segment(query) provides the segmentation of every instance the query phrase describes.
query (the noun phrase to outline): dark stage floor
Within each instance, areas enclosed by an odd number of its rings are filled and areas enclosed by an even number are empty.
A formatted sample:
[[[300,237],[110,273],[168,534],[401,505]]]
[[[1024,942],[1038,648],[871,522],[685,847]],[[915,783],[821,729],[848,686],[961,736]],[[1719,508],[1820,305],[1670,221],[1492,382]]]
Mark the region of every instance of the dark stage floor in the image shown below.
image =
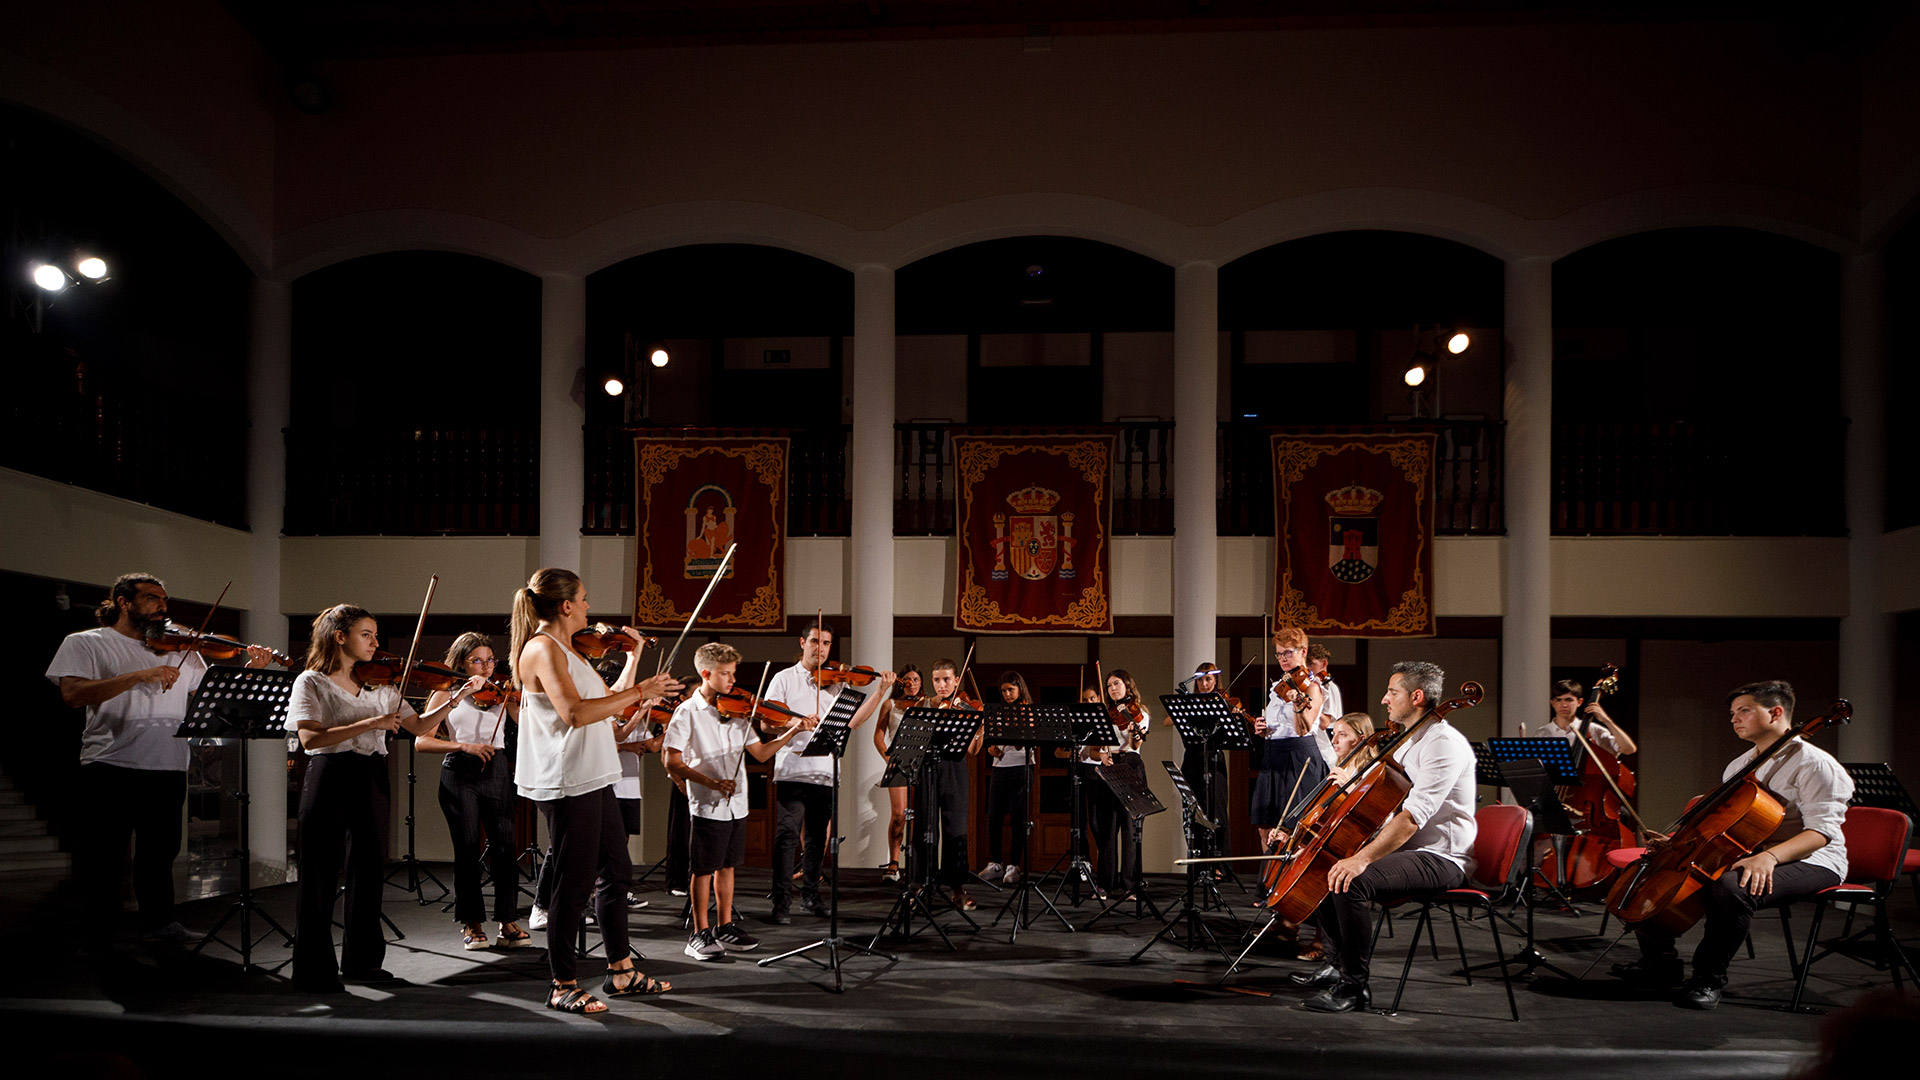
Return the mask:
[[[786,1075],[846,1075],[873,1067],[911,1078],[1013,1070],[1065,1076],[1154,1073],[1469,1076],[1571,1073],[1586,1077],[1788,1076],[1806,1065],[1821,1017],[1780,1011],[1792,987],[1776,916],[1756,922],[1757,958],[1738,960],[1727,1003],[1706,1015],[1637,994],[1603,973],[1628,942],[1577,983],[1543,975],[1517,985],[1521,1022],[1511,1023],[1498,973],[1464,984],[1445,928],[1440,962],[1422,948],[1399,1015],[1319,1016],[1294,1007],[1304,995],[1284,979],[1305,966],[1263,946],[1228,984],[1248,993],[1220,989],[1221,955],[1160,944],[1130,963],[1158,924],[1111,915],[1089,931],[1068,933],[1049,915],[1009,944],[1006,919],[990,930],[1000,897],[981,885],[977,934],[952,913],[941,914],[957,948],[949,952],[931,932],[892,946],[897,962],[854,955],[844,963],[845,994],[831,993],[831,976],[803,960],[762,968],[752,961],[824,936],[827,921],[800,913],[790,928],[766,925],[766,871],[744,871],[740,908],[763,946],[744,958],[701,965],[682,955],[681,900],[655,890],[630,921],[645,971],[676,983],[670,995],[617,1001],[606,1018],[568,1018],[542,1008],[545,950],[464,952],[452,916],[390,887],[385,911],[406,937],[390,945],[385,966],[403,981],[329,997],[304,996],[266,972],[242,973],[234,953],[214,944],[198,955],[157,953],[126,942],[108,959],[75,957],[52,918],[21,926],[0,994],[0,1016],[46,1053],[122,1054],[152,1076],[175,1075],[185,1066],[277,1076],[409,1073],[421,1067],[490,1076],[616,1071],[621,1075],[691,1076],[773,1068]],[[1581,919],[1543,910],[1537,921],[1541,948],[1552,963],[1577,975],[1601,954],[1597,904]],[[1832,1011],[1889,982],[1886,974],[1837,956],[1815,967],[1810,1003]],[[896,894],[872,870],[850,871],[843,892],[844,931],[864,942]],[[1405,953],[1410,917],[1381,942],[1375,973],[1376,1009],[1385,1008]],[[226,910],[227,900],[205,900],[187,907],[186,924],[204,931]],[[261,894],[266,908],[291,927],[294,890],[281,886]],[[1484,923],[1465,927],[1468,957],[1478,963],[1494,955]],[[1911,939],[1917,923],[1911,890],[1895,899],[1896,928]],[[276,965],[288,955],[277,938],[260,945],[255,959]],[[1252,898],[1227,885],[1226,894],[1242,918],[1251,918]],[[1230,946],[1239,933],[1225,917],[1210,918]],[[1098,910],[1090,901],[1067,916],[1082,925]],[[1179,896],[1170,878],[1155,893],[1168,906]],[[583,983],[597,986],[600,962],[589,961]]]

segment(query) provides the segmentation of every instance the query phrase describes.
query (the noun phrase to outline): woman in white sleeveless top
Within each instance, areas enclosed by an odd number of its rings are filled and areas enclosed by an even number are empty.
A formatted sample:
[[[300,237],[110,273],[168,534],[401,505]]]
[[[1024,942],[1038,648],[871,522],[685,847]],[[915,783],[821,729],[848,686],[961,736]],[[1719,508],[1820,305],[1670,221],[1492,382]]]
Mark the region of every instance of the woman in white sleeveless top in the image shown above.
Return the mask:
[[[634,966],[626,937],[627,896],[632,874],[625,828],[613,786],[622,776],[612,722],[629,706],[679,691],[681,685],[666,672],[639,683],[637,648],[611,690],[570,644],[573,635],[587,626],[588,601],[583,582],[570,571],[548,568],[537,571],[513,600],[511,657],[515,681],[522,689],[516,785],[519,794],[540,804],[548,821],[556,872],[548,928],[548,951],[553,983],[546,1002],[549,1008],[575,1014],[604,1014],[608,1006],[576,985],[575,933],[590,891],[593,895],[605,953],[611,959],[601,991],[609,997],[665,992],[671,984],[644,976]]]

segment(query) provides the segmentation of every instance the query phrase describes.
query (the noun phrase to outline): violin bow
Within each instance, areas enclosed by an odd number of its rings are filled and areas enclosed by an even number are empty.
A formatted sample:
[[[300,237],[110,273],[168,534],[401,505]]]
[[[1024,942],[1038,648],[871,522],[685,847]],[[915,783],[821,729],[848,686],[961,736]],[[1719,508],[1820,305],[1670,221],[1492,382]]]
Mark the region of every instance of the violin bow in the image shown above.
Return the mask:
[[[730,564],[737,546],[737,542],[729,546],[701,598],[688,618],[671,650],[663,655],[660,663],[656,670],[656,675],[669,671],[678,651],[694,624],[713,590],[724,575]]]
[[[771,672],[771,662],[767,661],[763,667],[763,673],[758,690],[750,701],[747,719],[750,731],[757,726],[756,712]],[[744,776],[745,763],[748,753],[744,741],[735,772],[736,786]]]
[[[823,608],[816,607],[816,640],[824,636]],[[821,695],[821,686],[818,670],[814,674],[814,679],[816,686],[816,698],[814,714],[818,718]]]
[[[436,573],[430,577],[423,604],[398,685],[399,695],[396,706],[396,713],[405,700],[405,695],[417,654],[424,628],[424,620],[430,609],[432,599],[437,586],[438,577]]]
[[[204,637],[213,615],[220,605],[232,583],[231,578],[223,588],[213,604],[208,610],[198,630],[194,632],[195,644],[184,650],[178,667],[183,669],[188,656],[199,653],[201,641]],[[162,689],[163,694],[169,692],[171,688],[170,684]]]

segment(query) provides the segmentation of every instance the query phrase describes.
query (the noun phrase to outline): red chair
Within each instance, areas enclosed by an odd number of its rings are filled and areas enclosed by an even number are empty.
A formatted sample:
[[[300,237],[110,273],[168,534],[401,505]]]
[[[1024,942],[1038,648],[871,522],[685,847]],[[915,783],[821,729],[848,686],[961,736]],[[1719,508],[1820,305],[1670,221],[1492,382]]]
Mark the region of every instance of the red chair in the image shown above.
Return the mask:
[[[1423,930],[1427,932],[1433,948],[1437,949],[1437,934],[1430,925],[1433,905],[1442,904],[1448,906],[1463,968],[1468,966],[1457,911],[1459,905],[1485,909],[1514,1022],[1520,1019],[1497,923],[1494,899],[1516,886],[1515,877],[1525,875],[1527,868],[1523,854],[1529,851],[1532,831],[1531,815],[1524,807],[1498,804],[1481,807],[1476,815],[1477,833],[1473,848],[1475,867],[1469,886],[1441,891],[1419,898],[1420,912],[1393,1002],[1386,1011],[1389,1016],[1397,1012]],[[1469,985],[1472,981],[1471,970],[1462,971]]]
[[[1902,988],[1902,968],[1920,986],[1920,976],[1888,928],[1887,901],[1906,869],[1907,849],[1912,830],[1911,821],[1900,811],[1861,806],[1848,807],[1842,827],[1849,861],[1846,881],[1807,898],[1815,907],[1805,947],[1805,961],[1799,964],[1790,1010],[1800,1010],[1807,979],[1814,962],[1835,952],[1833,948],[1815,952],[1824,911],[1830,903],[1843,903],[1851,910],[1862,904],[1872,904],[1874,920],[1871,930],[1883,951],[1896,988]]]

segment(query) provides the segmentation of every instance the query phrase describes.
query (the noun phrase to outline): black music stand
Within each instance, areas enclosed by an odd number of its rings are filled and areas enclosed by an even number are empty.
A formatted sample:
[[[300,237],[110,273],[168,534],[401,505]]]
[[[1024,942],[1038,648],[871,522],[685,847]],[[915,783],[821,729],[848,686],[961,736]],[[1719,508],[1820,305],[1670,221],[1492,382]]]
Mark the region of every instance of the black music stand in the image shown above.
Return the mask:
[[[1087,850],[1085,811],[1081,773],[1083,764],[1078,758],[1077,749],[1087,747],[1113,747],[1122,745],[1115,735],[1106,707],[1098,703],[1083,702],[1062,707],[1070,723],[1074,754],[1070,759],[1070,847],[1043,876],[1041,887],[1058,872],[1063,880],[1053,891],[1051,899],[1056,905],[1062,892],[1071,888],[1071,904],[1077,908],[1082,902],[1080,887],[1084,883],[1091,893],[1096,884]]]
[[[419,905],[424,906],[444,900],[450,893],[450,889],[417,859],[416,833],[417,737],[403,728],[402,733],[408,745],[406,756],[407,770],[406,781],[407,791],[406,812],[404,820],[407,842],[406,853],[400,861],[386,876],[385,884],[394,885],[393,878],[404,872],[407,876],[406,883],[396,886],[403,891],[415,894]],[[425,898],[422,879],[430,880],[442,891],[433,899]]]
[[[1135,963],[1157,942],[1167,937],[1176,925],[1185,923],[1185,941],[1182,946],[1189,952],[1193,951],[1202,937],[1227,961],[1233,960],[1205,923],[1194,897],[1204,877],[1207,887],[1212,888],[1211,874],[1204,874],[1200,865],[1190,864],[1187,868],[1187,880],[1182,898],[1168,914],[1161,929],[1129,959]],[[1195,855],[1196,840],[1200,829],[1213,829],[1218,826],[1205,813],[1181,770],[1172,761],[1162,761],[1163,765],[1173,782],[1182,802],[1185,837],[1190,858]],[[1239,929],[1239,919],[1227,909]],[[1183,943],[1171,938],[1167,939],[1177,944]],[[1223,901],[1220,908],[1227,908]]]
[[[221,665],[210,667],[188,703],[187,714],[176,731],[175,738],[233,739],[238,748],[238,786],[231,794],[238,807],[239,838],[236,856],[241,868],[241,895],[191,951],[197,953],[210,943],[217,943],[240,954],[243,972],[252,971],[251,953],[255,940],[251,921],[256,914],[291,947],[294,939],[253,897],[250,851],[250,795],[247,741],[263,739],[286,740],[285,718],[297,672]],[[237,947],[216,936],[237,913],[240,941]],[[271,968],[276,972],[292,959]]]
[[[992,745],[1024,747],[1027,753],[1029,796],[1022,810],[1022,822],[1027,842],[1024,848],[1031,864],[1033,831],[1032,806],[1038,781],[1037,762],[1041,748],[1072,746],[1071,717],[1065,707],[1024,704],[1000,704],[987,707],[985,742]],[[1038,915],[1031,911],[1031,899],[1037,896],[1043,906],[1059,919],[1069,933],[1076,929],[1041,890],[1041,876],[1023,871],[1019,881],[990,926],[995,926],[1011,910],[1014,915],[1008,943],[1014,943],[1021,928],[1031,928]]]
[[[1099,765],[1093,771],[1109,787],[1127,813],[1129,820],[1128,836],[1121,843],[1139,843],[1138,831],[1144,818],[1167,810],[1149,788],[1143,771],[1139,774],[1118,765]],[[1133,919],[1149,917],[1164,921],[1164,915],[1148,894],[1144,873],[1138,873],[1138,879],[1133,883],[1130,894],[1113,900],[1086,924],[1089,929],[1102,918],[1115,911],[1130,900],[1134,903]]]
[[[939,889],[930,887],[937,867],[917,866],[938,850],[937,815],[920,805],[931,763],[939,756],[962,757],[981,716],[974,711],[916,706],[905,711],[887,751],[888,764],[880,786],[910,788],[904,849],[907,865],[903,868],[900,893],[867,948],[872,949],[889,935],[906,942],[918,933],[912,922],[918,914],[951,950],[957,950],[946,930],[938,923],[929,894],[939,899],[977,930],[978,925],[950,902]],[[916,818],[924,818],[927,835],[917,838],[913,831]]]
[[[1556,881],[1547,881],[1537,864],[1532,871],[1532,878],[1559,900],[1563,910],[1573,917],[1584,916],[1569,894],[1566,873],[1572,838],[1586,832],[1567,817],[1563,804],[1552,787],[1578,784],[1581,768],[1572,743],[1553,737],[1513,738],[1492,737],[1485,741],[1488,753],[1494,758],[1501,776],[1511,779],[1514,763],[1529,760],[1546,771],[1548,794],[1542,799],[1537,792],[1523,798],[1516,790],[1516,801],[1534,813],[1535,836],[1546,835],[1556,858]],[[1530,915],[1532,882],[1531,878],[1528,892]],[[1494,786],[1513,786],[1497,779]]]
[[[1501,763],[1498,785],[1512,790],[1517,804],[1528,809],[1537,830],[1542,829],[1562,841],[1574,828],[1556,789],[1553,776],[1538,759],[1522,758]],[[1527,909],[1524,947],[1503,962],[1469,966],[1467,972],[1517,963],[1526,965],[1519,974],[1523,976],[1542,968],[1571,981],[1576,978],[1548,961],[1536,946],[1533,885],[1532,878],[1542,876],[1537,867],[1530,870],[1527,885],[1518,891]],[[1571,901],[1561,890],[1564,886],[1566,858],[1563,844],[1557,860],[1559,885],[1547,885],[1547,891],[1571,907]],[[1560,743],[1556,738],[1542,741]]]
[[[1213,808],[1221,793],[1212,789],[1214,768],[1227,750],[1251,749],[1254,737],[1243,716],[1230,707],[1220,694],[1163,694],[1160,699],[1180,736],[1184,746],[1200,748],[1207,767],[1202,773],[1202,785],[1193,793],[1200,808]],[[1229,821],[1224,814],[1217,824],[1206,826],[1214,842],[1201,851],[1189,843],[1189,857],[1225,854],[1224,834]],[[1209,871],[1205,884],[1211,901],[1219,907],[1226,907]],[[1246,888],[1229,864],[1220,864],[1219,871],[1233,876],[1244,892]],[[1228,810],[1229,799],[1218,803],[1221,810]]]
[[[843,940],[839,935],[838,856],[842,840],[836,828],[841,816],[836,812],[832,817],[826,849],[830,890],[828,935],[824,938],[779,955],[760,960],[757,965],[762,968],[792,957],[801,957],[831,971],[834,978],[834,992],[843,993],[840,950],[844,948],[897,962],[897,958],[874,948]],[[847,686],[837,697],[834,704],[799,754],[808,757],[829,756],[832,760],[832,779],[833,803],[837,808],[840,779],[840,763],[848,741],[852,716],[868,695],[864,692]],[[817,958],[804,955],[816,948],[826,948],[828,960],[823,963]]]

